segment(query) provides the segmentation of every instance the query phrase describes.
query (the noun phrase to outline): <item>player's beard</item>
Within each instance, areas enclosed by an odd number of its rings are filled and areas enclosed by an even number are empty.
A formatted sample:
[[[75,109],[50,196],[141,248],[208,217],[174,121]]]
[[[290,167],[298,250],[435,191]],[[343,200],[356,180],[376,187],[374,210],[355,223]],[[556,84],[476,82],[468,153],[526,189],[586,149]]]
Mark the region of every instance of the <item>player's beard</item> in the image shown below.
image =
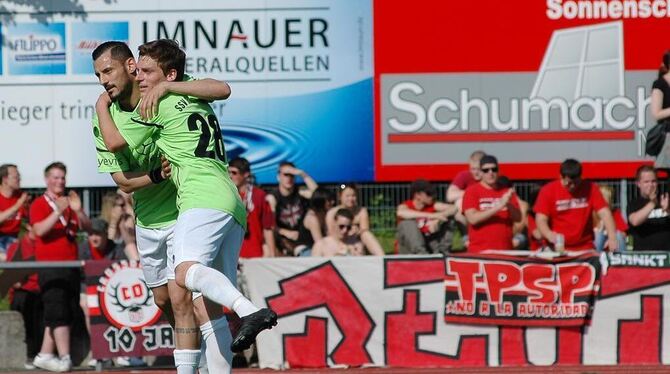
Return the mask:
[[[119,93],[114,97],[111,97],[112,101],[122,101],[127,99],[131,97],[133,87],[133,83],[131,82],[126,83],[123,87],[119,89]]]

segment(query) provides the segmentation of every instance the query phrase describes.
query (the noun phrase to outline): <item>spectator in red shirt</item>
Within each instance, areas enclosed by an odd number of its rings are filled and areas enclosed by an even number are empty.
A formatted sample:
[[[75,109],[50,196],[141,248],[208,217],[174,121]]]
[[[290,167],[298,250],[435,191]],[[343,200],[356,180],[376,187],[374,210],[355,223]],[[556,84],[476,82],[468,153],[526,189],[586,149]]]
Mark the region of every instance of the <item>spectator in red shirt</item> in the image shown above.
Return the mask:
[[[21,228],[21,222],[23,218],[27,218],[26,202],[28,201],[28,195],[20,190],[20,175],[16,165],[10,164],[2,164],[0,168],[0,261],[5,261],[7,250],[9,245],[17,241],[18,235]]]
[[[462,199],[466,189],[470,186],[475,184],[481,180],[482,176],[480,166],[480,160],[485,156],[485,152],[478,150],[470,154],[469,163],[469,169],[459,172],[454,178],[447,191],[447,203],[455,203],[460,208]]]
[[[499,169],[498,162],[494,156],[486,155],[481,158],[480,165],[482,176],[480,182],[472,185],[467,188],[463,197],[463,210],[468,223],[468,235],[469,239],[468,252],[475,253],[492,249],[513,249],[513,224],[521,220],[521,213],[518,200],[512,188],[503,188],[497,183]]]
[[[452,234],[449,230],[447,223],[457,210],[454,205],[433,200],[436,193],[435,187],[428,181],[419,179],[413,182],[410,188],[411,198],[398,206],[396,214],[398,221],[396,236],[398,244],[398,250],[400,254],[447,253],[451,246]]]
[[[239,157],[230,161],[228,169],[230,177],[237,187],[247,211],[247,228],[241,249],[240,257],[244,258],[267,257],[275,257],[276,253],[276,247],[274,235],[275,221],[274,215],[266,198],[266,193],[261,189],[255,186],[250,182],[251,170],[249,160]]]
[[[36,238],[35,249],[37,261],[72,261],[78,258],[76,235],[80,227],[90,231],[90,221],[82,209],[82,203],[76,192],[72,191],[66,196],[65,187],[66,166],[58,161],[46,166],[45,173],[46,192],[34,201],[30,208],[30,222]],[[72,367],[70,356],[70,326],[79,307],[80,275],[79,268],[73,269],[49,269],[41,270],[38,275],[42,302],[47,312],[44,316],[45,330],[41,349],[33,362],[36,367],[53,371],[69,371]],[[54,356],[57,350],[59,357]]]
[[[534,209],[536,216],[537,228],[548,242],[555,244],[558,233],[564,237],[564,249],[569,250],[586,250],[594,248],[593,211],[597,214],[603,222],[608,235],[608,248],[613,249],[618,248],[618,244],[615,225],[612,214],[597,185],[588,181],[582,180],[582,168],[580,162],[574,159],[567,159],[560,165],[560,179],[546,184],[540,191]]]

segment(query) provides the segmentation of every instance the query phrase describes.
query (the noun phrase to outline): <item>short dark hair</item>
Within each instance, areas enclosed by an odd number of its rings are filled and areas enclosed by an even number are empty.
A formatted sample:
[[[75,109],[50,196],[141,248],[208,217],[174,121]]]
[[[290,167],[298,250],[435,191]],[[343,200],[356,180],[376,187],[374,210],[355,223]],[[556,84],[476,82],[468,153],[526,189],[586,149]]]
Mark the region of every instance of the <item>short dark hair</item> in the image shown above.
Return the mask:
[[[165,75],[167,75],[170,69],[175,69],[177,73],[176,81],[182,81],[184,76],[186,57],[185,53],[176,41],[169,39],[158,39],[143,44],[138,47],[140,57],[147,56],[155,60]]]
[[[249,161],[245,158],[241,157],[237,157],[229,161],[229,167],[234,167],[238,169],[242,174],[247,173],[251,171],[250,165]]]
[[[97,60],[102,54],[109,50],[113,59],[119,61],[125,61],[129,58],[134,58],[132,52],[126,43],[119,41],[108,41],[101,44],[94,49],[92,53],[92,57],[93,61]]]
[[[281,163],[280,161],[278,168],[278,173],[280,169],[285,166],[287,166],[294,167],[295,169],[295,164],[293,162],[287,161],[282,161]]]
[[[573,179],[581,177],[582,173],[582,168],[581,164],[578,160],[570,158],[562,162],[560,168],[560,176]]]
[[[50,170],[55,169],[59,169],[63,171],[65,173],[67,173],[67,169],[64,163],[60,162],[56,161],[58,162],[53,162],[48,165],[47,166],[44,170],[44,175],[47,176]]]
[[[347,208],[341,208],[337,210],[335,214],[335,220],[339,216],[346,218],[352,221],[353,221],[354,217],[353,213]]]
[[[642,174],[646,172],[650,172],[654,173],[655,176],[656,174],[656,170],[650,165],[641,165],[636,171],[636,180],[639,181],[641,177]],[[0,171],[0,176],[2,175]],[[1,168],[0,170],[1,172]]]
[[[410,193],[412,198],[418,193],[425,192],[428,196],[433,196],[436,194],[436,190],[434,186],[428,181],[424,179],[418,179],[412,183],[410,187]]]
[[[17,166],[13,164],[4,164],[0,165],[0,182],[6,178],[8,176],[10,167],[11,168],[17,168]]]

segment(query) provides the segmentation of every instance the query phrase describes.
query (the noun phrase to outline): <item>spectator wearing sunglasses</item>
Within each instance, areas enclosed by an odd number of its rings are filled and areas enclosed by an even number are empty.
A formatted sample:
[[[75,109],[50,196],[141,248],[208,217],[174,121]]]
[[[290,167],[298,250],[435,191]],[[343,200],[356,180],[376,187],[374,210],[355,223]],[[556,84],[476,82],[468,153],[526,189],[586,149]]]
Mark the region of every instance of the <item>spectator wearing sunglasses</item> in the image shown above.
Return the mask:
[[[352,229],[354,217],[350,210],[345,208],[340,208],[335,214],[335,231],[330,233],[325,237],[315,243],[312,252],[312,256],[326,257],[341,256],[357,256],[364,255],[363,243],[359,241],[353,243],[348,240]]]
[[[410,188],[411,199],[404,202],[397,207],[396,215],[398,220],[396,236],[399,254],[422,254],[447,253],[451,247],[453,236],[447,224],[457,211],[456,205],[435,201],[436,189],[430,182],[421,179],[413,182]]]
[[[480,160],[481,178],[480,182],[467,188],[463,197],[463,210],[468,223],[468,235],[469,239],[468,252],[477,253],[487,250],[505,250],[513,248],[513,226],[515,222],[520,222],[522,218],[518,200],[512,188],[505,187],[498,183],[499,167],[496,157],[489,155],[485,155]]]
[[[537,228],[545,239],[555,247],[557,240],[562,241],[565,250],[588,250],[594,248],[593,212],[595,212],[602,222],[607,233],[607,247],[611,250],[616,250],[618,246],[615,223],[610,209],[596,184],[582,179],[582,167],[579,161],[572,159],[567,159],[560,165],[560,179],[551,182],[542,187],[538,195],[534,208],[536,215]]]
[[[309,207],[309,200],[319,185],[305,172],[295,167],[293,163],[285,161],[279,164],[278,175],[278,189],[272,193],[268,194],[266,198],[275,216],[276,225],[275,236],[277,248],[284,254],[290,256],[298,256],[304,251],[310,249],[313,243],[310,233],[303,227],[303,221]],[[295,179],[300,176],[307,187],[299,190]]]

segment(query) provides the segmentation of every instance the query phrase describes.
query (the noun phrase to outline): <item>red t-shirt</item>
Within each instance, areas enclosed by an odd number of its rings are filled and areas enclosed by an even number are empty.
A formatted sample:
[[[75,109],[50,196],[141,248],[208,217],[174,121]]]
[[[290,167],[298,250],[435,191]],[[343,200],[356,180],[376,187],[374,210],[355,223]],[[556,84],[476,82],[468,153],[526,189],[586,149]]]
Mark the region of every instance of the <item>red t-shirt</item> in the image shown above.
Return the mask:
[[[479,183],[472,175],[469,170],[465,170],[457,173],[452,182],[452,184],[458,187],[459,189],[464,190],[468,187],[472,185]]]
[[[497,249],[512,249],[513,245],[512,241],[513,237],[513,221],[509,210],[505,207],[487,220],[476,225],[468,225],[468,252],[477,253],[484,250]],[[475,209],[478,211],[484,211],[490,209],[499,202],[503,195],[507,192],[508,188],[502,189],[495,189],[486,187],[480,183],[476,183],[466,189],[463,198],[463,211],[465,212],[469,209]],[[510,199],[510,203],[519,210],[519,205],[518,200],[514,194]]]
[[[566,250],[585,250],[594,248],[593,220],[592,213],[608,206],[597,185],[588,181],[583,181],[577,189],[571,194],[562,184],[560,179],[549,183],[542,187],[539,193],[533,211],[548,216],[550,226],[553,231],[564,235]]]
[[[402,203],[408,207],[408,208],[412,210],[430,213],[436,212],[433,204],[425,206],[421,209],[417,209],[414,205],[412,200],[408,200]],[[429,219],[427,218],[416,218],[417,226],[421,232],[425,235],[430,235],[430,229],[427,224]]]
[[[76,214],[69,207],[61,214],[62,219],[57,220],[52,229],[42,236],[36,238],[36,257],[38,261],[66,261],[77,260],[78,256],[77,244],[75,240],[79,224]],[[44,220],[53,212],[53,208],[49,204],[45,195],[43,195],[33,201],[30,207],[30,224],[33,225]],[[63,221],[66,223],[64,226]]]
[[[0,235],[8,235],[17,236],[20,230],[22,218],[27,216],[27,209],[23,206],[18,209],[15,215],[0,223]],[[1,194],[0,195],[0,211],[4,211],[14,206],[21,196],[22,191],[16,191],[12,196],[8,198]]]
[[[247,228],[241,250],[240,257],[246,258],[263,257],[263,253],[262,246],[264,242],[263,230],[272,230],[275,226],[275,218],[270,206],[266,200],[266,193],[258,187],[253,187],[251,195],[244,193],[239,193],[247,209]]]
[[[628,231],[628,225],[624,218],[622,213],[620,209],[617,208],[612,212],[617,231],[619,231],[625,233]]]

